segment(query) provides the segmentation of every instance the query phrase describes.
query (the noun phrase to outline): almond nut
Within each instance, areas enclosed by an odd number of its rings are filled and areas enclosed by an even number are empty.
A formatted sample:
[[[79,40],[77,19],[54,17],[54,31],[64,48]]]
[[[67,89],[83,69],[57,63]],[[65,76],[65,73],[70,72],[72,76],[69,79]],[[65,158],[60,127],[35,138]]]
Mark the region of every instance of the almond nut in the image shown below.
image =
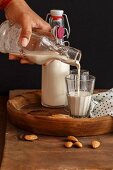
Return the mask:
[[[91,144],[92,148],[94,148],[95,149],[99,147],[100,146],[100,142],[95,140],[94,141],[93,140]]]
[[[75,137],[73,136],[69,136],[68,135],[67,140],[73,142],[77,142],[79,140]]]
[[[83,146],[81,142],[78,141],[73,144],[73,145],[78,148],[82,148]]]
[[[66,148],[71,148],[73,145],[73,143],[69,141],[67,142],[65,142],[64,145]]]
[[[38,139],[38,136],[33,134],[29,135],[24,135],[24,139],[28,141],[32,141]]]

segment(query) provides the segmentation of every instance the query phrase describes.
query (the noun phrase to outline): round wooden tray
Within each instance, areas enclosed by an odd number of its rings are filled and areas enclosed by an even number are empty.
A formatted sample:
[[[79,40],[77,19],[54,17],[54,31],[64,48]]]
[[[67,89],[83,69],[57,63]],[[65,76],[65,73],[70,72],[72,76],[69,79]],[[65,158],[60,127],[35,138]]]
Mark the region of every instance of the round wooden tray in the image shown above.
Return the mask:
[[[113,119],[111,116],[107,116],[98,118],[73,118],[67,115],[66,116],[67,112],[63,109],[65,108],[58,108],[56,109],[48,108],[41,106],[41,96],[39,92],[38,91],[35,91],[31,92],[26,92],[21,95],[16,95],[18,96],[14,97],[7,102],[7,107],[9,118],[12,123],[18,127],[22,129],[27,130],[33,133],[40,134],[48,135],[61,136],[73,135],[78,136],[83,136],[98,135],[108,133],[113,131]]]

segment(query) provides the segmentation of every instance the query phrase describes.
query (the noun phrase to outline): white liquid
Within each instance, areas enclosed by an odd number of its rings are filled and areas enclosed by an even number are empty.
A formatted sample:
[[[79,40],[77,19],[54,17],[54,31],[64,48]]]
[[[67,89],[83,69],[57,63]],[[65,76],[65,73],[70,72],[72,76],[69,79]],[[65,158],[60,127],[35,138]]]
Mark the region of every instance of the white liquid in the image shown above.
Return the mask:
[[[80,71],[81,67],[79,61],[75,61],[77,62],[75,63],[77,68],[78,75],[77,82],[77,93],[78,91],[77,95],[79,96],[80,90]]]
[[[91,100],[91,94],[88,92],[83,91],[79,91],[79,97],[77,92],[72,92],[67,96],[68,98],[68,105],[72,116],[79,117],[83,117],[87,116],[87,112],[88,112]]]
[[[50,60],[53,59],[59,58],[59,54],[52,51],[37,51],[39,52],[35,51],[31,51],[33,52],[26,53],[26,57],[31,61],[37,64],[41,64],[40,65],[44,64]]]
[[[64,55],[60,55],[58,52],[52,51],[31,51],[23,50],[25,51],[20,54],[21,53],[12,53],[12,54],[17,56],[21,56],[21,59],[23,56],[24,60],[26,58],[30,61],[36,64],[42,65],[48,62],[48,61],[55,60],[59,60],[63,62],[64,63],[69,64],[75,66],[76,66],[75,60],[71,59]],[[78,62],[77,65],[78,67]]]
[[[64,106],[65,104],[67,99],[66,95],[66,91],[65,76],[69,74],[70,72],[70,65],[63,63],[60,61],[55,60],[55,61],[46,66],[42,66],[42,104],[46,106],[53,106],[51,107]]]

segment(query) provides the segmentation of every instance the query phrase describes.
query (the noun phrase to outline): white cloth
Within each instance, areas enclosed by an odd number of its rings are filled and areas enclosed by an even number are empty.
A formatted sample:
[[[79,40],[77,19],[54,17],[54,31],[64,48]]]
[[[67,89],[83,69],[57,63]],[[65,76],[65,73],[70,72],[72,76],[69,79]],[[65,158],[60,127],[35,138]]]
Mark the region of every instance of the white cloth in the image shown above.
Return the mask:
[[[99,117],[109,115],[113,116],[113,88],[107,91],[108,92],[103,92],[96,94],[92,95],[91,103],[90,107],[89,112],[90,117]]]

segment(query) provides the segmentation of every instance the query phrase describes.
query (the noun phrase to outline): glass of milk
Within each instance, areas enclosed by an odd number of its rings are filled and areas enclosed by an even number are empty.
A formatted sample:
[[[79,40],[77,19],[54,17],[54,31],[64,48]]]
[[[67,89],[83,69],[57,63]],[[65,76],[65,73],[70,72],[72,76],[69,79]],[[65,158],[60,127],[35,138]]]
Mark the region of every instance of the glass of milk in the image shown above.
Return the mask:
[[[90,105],[91,100],[91,96],[93,93],[95,82],[95,77],[91,75],[84,75],[84,78],[83,78],[81,73],[80,77],[80,81],[79,79],[78,81],[78,75],[76,74],[70,74],[66,76],[65,81],[66,79],[67,94],[67,98],[69,111],[71,116],[74,117],[79,117],[77,118],[84,117],[88,117],[88,112]],[[78,83],[79,84],[79,88],[78,85]],[[77,82],[79,81],[79,83]]]
[[[89,70],[83,69],[80,70],[81,79],[83,79],[83,80],[88,78],[89,74]],[[74,77],[76,73],[77,74],[78,74],[78,70],[76,69],[71,69],[70,71],[71,77]],[[68,112],[69,112],[68,105],[67,98],[66,98],[64,110]]]

